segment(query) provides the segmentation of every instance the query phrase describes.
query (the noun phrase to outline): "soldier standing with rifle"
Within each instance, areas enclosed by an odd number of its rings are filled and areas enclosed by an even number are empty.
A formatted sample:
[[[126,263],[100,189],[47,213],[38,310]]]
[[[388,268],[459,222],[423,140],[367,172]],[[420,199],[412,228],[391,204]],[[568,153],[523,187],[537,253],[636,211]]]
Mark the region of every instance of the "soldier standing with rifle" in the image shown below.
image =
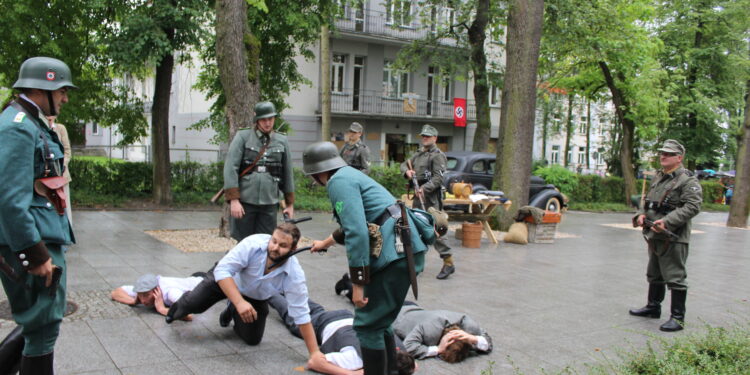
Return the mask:
[[[0,373],[5,374],[20,370],[21,375],[44,375],[53,373],[53,352],[66,304],[66,263],[62,247],[75,241],[65,210],[63,147],[57,135],[50,127],[46,116],[57,116],[63,104],[68,102],[67,90],[75,88],[69,67],[60,60],[47,57],[36,57],[26,60],[21,66],[19,76],[13,87],[22,93],[5,108],[0,116],[0,169],[3,174],[3,185],[0,191],[0,278],[9,301],[14,320],[18,325],[0,345]]]
[[[436,145],[438,133],[437,129],[426,123],[420,131],[422,150],[416,153],[407,161],[401,164],[401,171],[406,179],[410,180],[415,177],[419,185],[413,187],[416,195],[424,205],[423,209],[428,210],[433,207],[442,211],[442,192],[443,176],[446,169],[447,159],[445,155]],[[455,272],[455,268],[452,256],[451,249],[441,237],[435,241],[434,247],[439,254],[443,261],[443,266],[436,279],[445,279]]]
[[[260,233],[271,234],[276,226],[279,201],[279,189],[283,192],[286,205],[282,212],[293,219],[294,215],[294,186],[291,154],[286,135],[274,132],[274,122],[277,115],[274,105],[270,102],[260,102],[255,107],[254,128],[239,130],[230,145],[224,166],[224,192],[226,201],[230,204],[231,219],[231,237],[239,241],[250,235]]]
[[[633,309],[628,312],[632,315],[653,318],[659,318],[661,314],[661,304],[665,295],[665,284],[671,291],[671,318],[660,326],[660,330],[669,332],[682,330],[684,325],[685,305],[687,291],[686,274],[686,267],[691,229],[691,219],[700,212],[702,200],[702,189],[697,179],[687,170],[682,165],[685,149],[678,141],[669,139],[665,141],[659,150],[662,169],[657,175],[650,187],[643,204],[633,219],[633,227],[643,227],[643,234],[648,246],[649,259],[647,271],[647,278],[649,285],[647,305],[639,309]]]
[[[365,375],[380,375],[397,373],[396,347],[392,324],[399,312],[410,286],[416,297],[417,291],[416,275],[423,270],[425,254],[427,247],[415,226],[412,214],[383,187],[371,178],[351,167],[340,157],[334,144],[329,142],[319,142],[307,146],[303,153],[303,171],[326,188],[334,210],[334,215],[341,227],[325,240],[313,242],[313,252],[329,248],[335,242],[345,244],[353,289],[352,300],[356,307],[353,326],[361,345],[361,352]],[[372,238],[381,238],[381,246],[372,245]]]
[[[357,122],[352,122],[348,131],[348,142],[340,149],[340,156],[352,167],[359,170],[368,175],[370,171],[369,149],[365,143],[361,139],[363,132],[363,126]]]

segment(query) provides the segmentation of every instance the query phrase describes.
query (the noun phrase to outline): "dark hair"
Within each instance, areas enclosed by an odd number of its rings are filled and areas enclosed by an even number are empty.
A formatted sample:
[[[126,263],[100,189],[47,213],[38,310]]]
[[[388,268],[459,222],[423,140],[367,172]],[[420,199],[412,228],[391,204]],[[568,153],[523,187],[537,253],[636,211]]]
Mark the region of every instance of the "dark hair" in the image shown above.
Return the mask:
[[[397,366],[398,370],[398,375],[410,375],[414,373],[415,369],[415,361],[413,356],[407,352],[402,350],[397,350],[396,357]]]
[[[451,363],[455,363],[460,362],[464,360],[468,357],[469,353],[471,347],[469,343],[462,341],[455,341],[447,346],[444,352],[440,354],[440,358],[446,362]],[[453,323],[453,325],[446,327],[443,331],[441,338],[450,331],[457,330],[461,329],[459,325]]]
[[[291,236],[292,240],[291,249],[295,248],[301,236],[300,230],[298,228],[295,224],[285,222],[278,225],[275,229],[287,234]]]

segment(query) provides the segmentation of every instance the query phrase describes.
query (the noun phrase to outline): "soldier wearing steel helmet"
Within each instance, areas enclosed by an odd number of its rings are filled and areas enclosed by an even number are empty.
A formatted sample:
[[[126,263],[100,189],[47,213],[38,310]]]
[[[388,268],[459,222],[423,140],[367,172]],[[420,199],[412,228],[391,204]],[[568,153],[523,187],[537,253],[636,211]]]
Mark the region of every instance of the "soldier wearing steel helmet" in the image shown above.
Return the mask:
[[[36,186],[51,181],[45,178],[64,176],[63,146],[54,130],[50,127],[46,117],[57,115],[68,100],[68,90],[76,88],[73,82],[70,68],[62,61],[47,57],[33,57],[21,64],[18,79],[12,87],[21,93],[0,113],[0,168],[3,172],[3,181],[0,190],[0,271],[0,278],[9,301],[14,320],[18,325],[0,345],[0,373],[15,373],[40,375],[53,374],[53,352],[66,304],[66,265],[62,247],[74,243],[74,236],[65,212],[65,195],[44,194],[44,187]]]
[[[347,163],[349,165],[369,175],[370,168],[369,151],[368,147],[361,139],[364,129],[362,125],[357,122],[353,122],[348,130],[348,142],[340,149],[340,155]]]
[[[670,139],[665,141],[659,150],[659,158],[662,169],[653,181],[647,194],[643,205],[633,218],[633,226],[643,228],[643,234],[648,246],[649,261],[646,274],[649,285],[647,303],[643,308],[629,310],[630,315],[653,318],[659,318],[661,314],[661,303],[665,296],[665,288],[671,289],[671,315],[669,320],[660,326],[660,330],[669,332],[682,330],[684,325],[686,294],[687,296],[686,267],[691,230],[691,219],[700,212],[702,200],[702,189],[696,177],[682,165],[685,149],[678,141]]]
[[[239,130],[230,145],[224,166],[224,181],[225,199],[230,204],[231,220],[231,236],[238,241],[252,234],[261,233],[271,234],[276,226],[280,191],[283,192],[286,208],[282,211],[291,218],[294,216],[294,185],[291,153],[286,136],[274,131],[274,124],[277,113],[274,105],[270,102],[260,102],[255,107],[254,128]],[[250,166],[254,166],[250,172],[240,177],[241,172]]]
[[[335,145],[329,142],[319,142],[307,146],[303,153],[303,171],[326,188],[340,229],[323,241],[314,241],[312,251],[326,249],[336,242],[345,244],[353,289],[352,300],[356,306],[353,326],[361,345],[361,352],[365,374],[377,374],[394,373],[396,365],[395,341],[391,325],[400,310],[410,286],[416,291],[416,273],[421,272],[424,266],[424,255],[428,247],[414,225],[416,221],[409,214],[409,226],[411,230],[410,247],[399,248],[396,229],[403,212],[390,192],[371,178],[351,167],[340,157]],[[382,246],[372,246],[370,238],[374,236],[382,239]]]

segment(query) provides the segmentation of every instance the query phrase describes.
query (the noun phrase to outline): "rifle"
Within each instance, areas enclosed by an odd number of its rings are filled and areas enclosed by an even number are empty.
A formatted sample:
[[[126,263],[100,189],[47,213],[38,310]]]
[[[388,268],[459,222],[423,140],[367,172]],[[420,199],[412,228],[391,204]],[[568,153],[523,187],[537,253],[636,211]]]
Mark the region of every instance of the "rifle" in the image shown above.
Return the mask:
[[[418,181],[416,177],[416,173],[415,172],[412,176],[411,180],[414,187],[415,194],[419,199],[419,201],[421,205],[422,210],[425,210],[424,200],[423,199],[423,195],[419,194],[419,190],[420,186],[419,187]],[[413,166],[412,168],[411,160],[407,160],[407,165],[408,169],[413,171]]]
[[[677,234],[665,228],[661,231],[670,237],[670,240],[676,240],[680,237]],[[653,221],[644,218],[644,220],[643,227],[648,229],[652,228],[655,225]]]

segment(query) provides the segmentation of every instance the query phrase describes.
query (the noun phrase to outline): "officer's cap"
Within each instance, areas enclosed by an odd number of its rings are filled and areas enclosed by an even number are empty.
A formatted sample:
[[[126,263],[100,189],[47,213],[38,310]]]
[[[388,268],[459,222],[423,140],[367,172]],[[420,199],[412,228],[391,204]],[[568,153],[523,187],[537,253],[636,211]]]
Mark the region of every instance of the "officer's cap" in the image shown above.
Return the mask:
[[[134,292],[139,293],[148,292],[157,287],[158,285],[158,280],[156,275],[152,274],[146,274],[138,278],[134,286]]]
[[[425,136],[438,136],[438,132],[436,128],[428,124],[425,124],[422,128],[420,135]]]
[[[349,132],[362,133],[363,131],[363,127],[360,123],[356,122],[353,122],[350,126],[348,130]]]
[[[662,147],[658,149],[658,151],[672,153],[680,155],[685,155],[685,147],[676,140],[672,139],[668,139],[663,143]]]

